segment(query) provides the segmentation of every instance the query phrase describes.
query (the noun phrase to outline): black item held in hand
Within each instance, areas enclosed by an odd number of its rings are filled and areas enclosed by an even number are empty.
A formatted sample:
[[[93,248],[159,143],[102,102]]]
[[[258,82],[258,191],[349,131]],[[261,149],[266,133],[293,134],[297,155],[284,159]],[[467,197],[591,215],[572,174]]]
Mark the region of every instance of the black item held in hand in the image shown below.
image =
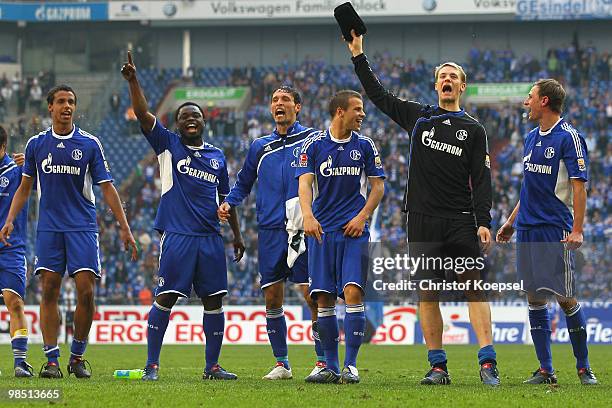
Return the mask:
[[[349,1],[338,6],[334,10],[334,16],[340,27],[345,41],[352,42],[353,38],[350,31],[354,29],[357,35],[364,35],[367,31],[366,26]]]

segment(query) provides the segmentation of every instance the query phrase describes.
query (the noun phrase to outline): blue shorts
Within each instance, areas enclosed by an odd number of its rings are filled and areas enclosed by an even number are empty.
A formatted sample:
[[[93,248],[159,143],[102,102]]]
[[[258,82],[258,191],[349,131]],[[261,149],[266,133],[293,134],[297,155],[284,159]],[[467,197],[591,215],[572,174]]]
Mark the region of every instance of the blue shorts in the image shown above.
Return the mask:
[[[227,272],[224,243],[222,237],[217,234],[206,236],[195,236],[166,232],[162,236],[160,242],[159,275],[158,285],[155,289],[155,296],[165,293],[175,293],[188,298],[193,288],[199,298],[227,293]]]
[[[23,299],[25,298],[26,279],[27,263],[25,253],[25,246],[21,245],[20,246],[4,247],[0,250],[0,290],[7,290],[16,293]]]
[[[286,230],[282,229],[260,229],[258,233],[258,258],[260,281],[260,285],[262,289],[275,283],[287,280],[297,284],[308,284],[308,260],[307,251],[299,256],[295,262],[293,267],[289,268],[287,264],[288,246],[288,234]]]
[[[62,276],[67,272],[71,276],[82,271],[90,271],[94,273],[97,278],[101,278],[100,269],[101,271],[98,237],[98,233],[90,231],[58,232],[39,231],[37,234],[36,243],[35,274],[37,274],[42,270],[47,270],[58,273]]]
[[[321,244],[315,238],[308,237],[308,253],[310,293],[315,300],[317,292],[326,292],[344,298],[344,288],[349,284],[355,284],[364,290],[367,280],[369,231],[365,230],[361,237],[353,238],[344,236],[344,231],[325,232],[323,235]]]
[[[568,236],[569,232],[555,226],[541,226],[525,230],[517,230],[517,264],[518,278],[522,280],[526,291],[530,293],[545,291],[565,297],[574,297],[576,292],[575,281],[575,267],[573,251],[567,250],[560,240]]]

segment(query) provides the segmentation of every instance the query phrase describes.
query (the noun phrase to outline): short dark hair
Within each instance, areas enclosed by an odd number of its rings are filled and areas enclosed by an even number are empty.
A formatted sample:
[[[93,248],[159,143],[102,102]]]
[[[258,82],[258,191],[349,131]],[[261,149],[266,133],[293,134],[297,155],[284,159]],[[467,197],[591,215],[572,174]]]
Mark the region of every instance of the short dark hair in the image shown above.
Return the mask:
[[[561,113],[563,109],[566,93],[563,87],[557,80],[553,79],[540,79],[533,85],[538,87],[538,94],[541,99],[544,96],[548,97],[549,101],[548,106],[550,110],[556,113]]]
[[[50,106],[53,103],[55,94],[60,91],[67,91],[72,93],[75,97],[75,105],[77,101],[77,97],[75,91],[69,86],[65,84],[60,84],[50,89],[48,93],[47,94],[47,102]]]
[[[298,104],[302,104],[302,99],[300,94],[298,90],[292,87],[287,85],[284,85],[274,90],[271,96],[271,97],[278,91],[280,91],[288,93],[292,96],[295,103]]]
[[[193,106],[198,108],[204,119],[205,119],[203,110],[198,104],[194,102],[188,101],[189,102],[185,102],[178,107],[175,112],[175,122],[178,121],[179,113],[182,108],[189,106]]]
[[[0,148],[2,147],[6,147],[8,142],[8,135],[5,129],[1,126],[0,127]]]
[[[348,106],[350,98],[357,98],[363,100],[361,94],[353,90],[341,90],[336,93],[331,99],[328,108],[328,112],[333,119],[335,115],[338,108],[341,108],[345,110],[348,109]]]

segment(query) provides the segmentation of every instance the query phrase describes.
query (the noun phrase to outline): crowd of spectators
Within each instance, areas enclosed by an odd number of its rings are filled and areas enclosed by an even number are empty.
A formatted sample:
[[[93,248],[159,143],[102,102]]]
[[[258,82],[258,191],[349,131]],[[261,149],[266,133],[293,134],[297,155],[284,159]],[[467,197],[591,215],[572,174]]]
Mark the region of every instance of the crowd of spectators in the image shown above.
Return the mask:
[[[0,122],[4,122],[9,113],[15,112],[17,116],[23,116],[27,111],[39,115],[45,111],[45,100],[47,92],[55,83],[55,76],[53,71],[43,71],[35,75],[23,78],[16,72],[10,79],[5,72],[0,75]]]
[[[470,82],[532,82],[539,78],[555,77],[563,83],[568,93],[564,117],[578,129],[586,139],[591,161],[588,205],[585,227],[585,244],[577,257],[577,266],[580,271],[579,296],[585,298],[609,298],[612,293],[611,262],[606,252],[612,229],[611,187],[612,161],[612,106],[610,80],[612,56],[589,46],[580,49],[572,45],[549,50],[544,61],[528,55],[517,56],[510,50],[493,51],[472,48],[463,63]],[[362,89],[351,66],[332,66],[319,59],[309,58],[295,67],[287,63],[265,69],[248,67],[234,69],[221,85],[250,86],[253,100],[244,115],[228,110],[206,107],[210,125],[205,139],[225,150],[231,181],[235,180],[251,142],[256,138],[271,132],[274,127],[269,112],[269,96],[280,84],[291,84],[301,92],[304,103],[299,119],[303,124],[323,129],[331,123],[325,106],[334,91],[345,88]],[[161,190],[156,157],[152,154],[139,163],[132,175],[121,186],[120,193],[125,202],[131,226],[142,253],[138,263],[129,263],[121,248],[113,218],[102,204],[99,218],[103,277],[97,288],[100,302],[150,304],[151,292],[156,283],[156,271],[159,252],[159,235],[151,229]],[[468,102],[464,108],[483,123],[488,133],[493,173],[493,232],[503,223],[518,199],[522,172],[523,137],[535,124],[527,122],[524,109],[518,104],[475,105]],[[386,191],[374,229],[392,246],[405,242],[404,217],[400,211],[405,181],[409,135],[383,115],[366,99],[366,120],[361,132],[374,139],[382,155],[387,176]],[[374,53],[369,57],[383,85],[403,98],[434,104],[437,98],[432,85],[433,64],[420,60],[403,60],[386,53]],[[257,276],[257,230],[253,193],[240,209],[243,234],[248,251],[241,263],[228,263],[230,288],[229,302],[237,304],[261,300]],[[490,263],[498,266],[496,280],[514,280],[516,272],[512,255],[497,248],[489,257]],[[231,260],[230,230],[225,226],[223,232],[227,242],[227,258]],[[197,79],[205,70],[193,69],[190,75]],[[32,287],[31,296],[37,296],[37,289]],[[289,296],[298,296],[291,288]]]

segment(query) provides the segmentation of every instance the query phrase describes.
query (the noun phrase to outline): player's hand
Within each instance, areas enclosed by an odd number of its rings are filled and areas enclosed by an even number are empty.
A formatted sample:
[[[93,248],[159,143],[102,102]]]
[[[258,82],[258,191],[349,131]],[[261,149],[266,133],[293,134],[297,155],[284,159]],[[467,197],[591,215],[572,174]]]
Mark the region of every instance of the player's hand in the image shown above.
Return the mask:
[[[344,236],[352,237],[355,238],[360,237],[363,233],[365,228],[366,218],[361,216],[358,214],[345,225],[343,227],[344,232]]]
[[[486,253],[488,252],[491,246],[492,240],[491,233],[489,229],[485,227],[481,226],[479,228],[478,226],[477,234],[480,240],[480,242],[483,252]]]
[[[7,222],[2,228],[0,231],[0,242],[1,242],[6,246],[11,246],[11,245],[8,241],[10,238],[10,236],[14,229],[14,226],[12,222]]]
[[[316,238],[319,243],[322,243],[322,236],[324,233],[320,224],[312,215],[310,216],[305,216],[303,224],[304,224],[304,231],[305,235],[310,236]]]
[[[344,37],[342,37],[343,41],[345,41],[353,57],[357,56],[363,53],[363,35],[357,35],[354,29],[350,31],[353,38],[352,42],[348,42],[344,40]]]
[[[570,250],[575,250],[579,248],[582,244],[583,242],[583,234],[581,233],[572,231],[568,236],[560,241],[560,242],[564,243],[567,249]]]
[[[12,157],[15,163],[19,166],[23,166],[25,163],[25,154],[23,153],[14,153],[13,152]]]
[[[121,71],[122,74],[124,78],[128,81],[130,81],[136,78],[136,69],[132,59],[131,53],[132,52],[128,51],[127,54],[128,61],[122,66]]]
[[[501,226],[497,232],[496,237],[496,241],[500,243],[508,243],[510,240],[514,232],[514,229],[511,223],[505,223],[505,224]]]
[[[126,229],[120,229],[120,238],[124,245],[125,251],[129,251],[131,247],[131,260],[135,262],[138,258],[138,249],[133,236],[129,228]]]
[[[233,243],[232,242],[234,249],[234,257],[233,262],[239,262],[242,258],[245,252],[245,245],[243,240],[241,236],[239,236],[234,238]]]
[[[228,221],[230,217],[230,213],[231,207],[229,203],[225,202],[223,202],[218,208],[217,213],[218,217],[221,222],[228,222]]]

